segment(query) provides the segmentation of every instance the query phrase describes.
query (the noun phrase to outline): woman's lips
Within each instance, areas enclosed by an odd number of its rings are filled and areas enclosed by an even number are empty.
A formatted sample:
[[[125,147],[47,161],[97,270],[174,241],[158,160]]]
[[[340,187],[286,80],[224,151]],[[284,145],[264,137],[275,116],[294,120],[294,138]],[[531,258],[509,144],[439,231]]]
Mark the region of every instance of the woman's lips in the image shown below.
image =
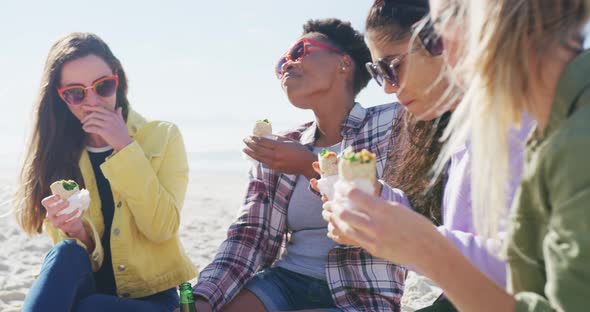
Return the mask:
[[[401,104],[406,107],[407,107],[412,104],[415,100],[411,100],[409,101],[401,101]]]
[[[300,75],[297,75],[293,73],[285,73],[281,79],[281,83],[283,83],[283,84],[287,82],[287,80],[295,78],[296,78]]]

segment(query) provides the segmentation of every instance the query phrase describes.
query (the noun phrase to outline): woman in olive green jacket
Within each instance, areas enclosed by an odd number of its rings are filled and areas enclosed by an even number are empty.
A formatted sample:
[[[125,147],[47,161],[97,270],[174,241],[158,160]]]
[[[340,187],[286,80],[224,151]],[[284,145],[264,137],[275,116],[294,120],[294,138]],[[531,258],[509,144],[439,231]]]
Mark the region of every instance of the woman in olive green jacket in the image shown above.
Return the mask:
[[[509,262],[508,293],[499,287],[481,273],[447,241],[435,229],[428,220],[399,205],[354,190],[347,195],[360,209],[355,211],[333,204],[330,217],[332,237],[354,241],[374,254],[398,263],[409,264],[435,281],[460,311],[589,311],[590,300],[590,50],[583,51],[582,29],[590,14],[590,0],[430,0],[432,16],[437,34],[430,34],[433,41],[441,34],[449,62],[465,90],[464,100],[458,107],[449,126],[452,132],[447,151],[452,152],[454,147],[468,139],[472,147],[472,191],[475,223],[484,234],[492,233],[503,225],[497,223],[506,197],[505,185],[508,175],[508,130],[528,113],[538,121],[527,143],[523,179],[510,219],[505,256]],[[401,235],[389,235],[392,227]]]
[[[188,180],[188,167],[183,140],[177,127],[171,123],[160,121],[148,121],[130,109],[127,99],[127,79],[121,64],[102,40],[94,34],[72,33],[58,40],[51,49],[46,64],[39,97],[35,109],[36,115],[29,150],[22,172],[22,181],[17,197],[17,220],[28,234],[47,232],[55,244],[45,259],[41,272],[25,299],[23,311],[172,311],[179,303],[175,286],[194,277],[197,272],[185,254],[178,236],[180,216]],[[90,197],[90,207],[80,216],[77,210],[67,214],[60,213],[69,206],[68,200],[51,194],[49,184],[60,179],[72,179],[88,190]]]

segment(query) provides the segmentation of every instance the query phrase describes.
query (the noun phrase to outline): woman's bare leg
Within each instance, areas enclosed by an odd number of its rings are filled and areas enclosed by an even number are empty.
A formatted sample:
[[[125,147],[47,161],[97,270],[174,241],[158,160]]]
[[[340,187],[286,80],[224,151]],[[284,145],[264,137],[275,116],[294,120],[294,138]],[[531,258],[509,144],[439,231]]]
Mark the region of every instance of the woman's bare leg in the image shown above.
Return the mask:
[[[222,312],[241,312],[245,311],[258,312],[266,312],[266,309],[264,305],[258,298],[255,294],[250,291],[246,289],[242,289],[235,298],[222,308]]]

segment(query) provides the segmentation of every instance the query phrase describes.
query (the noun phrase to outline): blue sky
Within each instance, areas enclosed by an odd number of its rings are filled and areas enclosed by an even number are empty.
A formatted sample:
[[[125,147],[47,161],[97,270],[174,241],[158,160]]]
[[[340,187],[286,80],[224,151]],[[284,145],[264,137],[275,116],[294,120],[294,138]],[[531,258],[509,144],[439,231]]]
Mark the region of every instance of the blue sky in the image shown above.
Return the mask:
[[[124,65],[130,81],[129,95],[133,107],[147,117],[172,121],[178,124],[184,132],[187,149],[192,153],[241,149],[240,138],[248,134],[250,125],[254,120],[265,117],[273,119],[275,129],[285,129],[312,118],[311,112],[292,108],[273,73],[276,60],[301,33],[303,23],[310,18],[336,17],[351,21],[354,27],[360,30],[364,29],[364,19],[372,0],[301,0],[292,2],[273,0],[242,1],[236,0],[214,1],[7,1],[0,12],[2,46],[0,62],[0,106],[2,110],[0,125],[0,139],[12,147],[9,151],[0,152],[4,166],[13,165],[22,154],[24,138],[30,127],[31,106],[36,95],[44,62],[50,46],[57,38],[71,31],[87,31],[96,33],[104,39]],[[366,106],[390,102],[394,99],[384,93],[372,82],[357,99]]]

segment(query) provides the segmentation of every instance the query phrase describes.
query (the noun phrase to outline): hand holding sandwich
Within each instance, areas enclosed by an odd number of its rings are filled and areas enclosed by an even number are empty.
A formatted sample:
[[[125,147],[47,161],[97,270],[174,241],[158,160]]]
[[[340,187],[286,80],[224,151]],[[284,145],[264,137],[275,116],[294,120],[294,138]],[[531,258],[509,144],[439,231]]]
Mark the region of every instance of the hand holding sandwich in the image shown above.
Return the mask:
[[[347,198],[347,195],[351,189],[359,189],[368,194],[372,194],[379,196],[381,189],[381,184],[377,181],[376,174],[376,162],[375,155],[364,149],[358,153],[354,153],[351,149],[347,149],[338,162],[338,171],[339,178],[334,187],[338,191],[334,192],[336,196],[330,201],[324,203],[323,208],[322,215],[325,221],[328,222],[328,237],[341,244],[361,246],[354,235],[345,235],[344,229],[340,228],[343,224],[334,222],[335,212],[340,214],[344,211],[346,213],[358,213],[356,205]]]
[[[68,214],[58,215],[60,211],[68,208],[69,204],[67,200],[62,200],[59,195],[52,195],[42,199],[42,204],[47,213],[46,219],[56,228],[62,231],[70,237],[78,239],[85,244],[89,253],[93,252],[95,245],[83,225],[82,218],[82,214],[76,217],[77,211],[75,210]]]
[[[104,107],[100,106],[89,106],[87,108],[88,114],[81,121],[83,130],[88,133],[92,134],[96,134],[101,137],[117,152],[133,142],[128,132],[127,126],[122,114],[122,108],[118,107],[115,112],[111,111]]]
[[[273,140],[257,136],[250,136],[243,139],[246,146],[243,150],[247,155],[260,162],[272,169],[279,172],[289,174],[303,174],[308,180],[316,176],[312,163],[317,159],[316,155],[303,145],[288,138],[279,136],[277,140]]]
[[[356,209],[348,209],[341,205],[335,205],[331,207],[330,222],[336,230],[329,231],[328,236],[340,243],[353,241],[356,245],[362,247],[373,255],[400,264],[411,264],[417,268],[422,267],[422,261],[430,261],[428,257],[424,257],[424,250],[430,250],[434,247],[446,246],[448,242],[438,234],[435,226],[424,217],[399,203],[387,201],[357,189],[353,189],[345,195],[354,205]]]
[[[52,195],[45,198],[40,202],[47,212],[46,218],[54,227],[60,230],[70,237],[78,239],[86,245],[88,251],[91,252],[94,250],[94,243],[87,232],[82,222],[83,212],[88,208],[89,200],[89,193],[85,190],[80,191],[78,184],[70,180],[59,180],[50,185]]]
[[[79,234],[80,231],[84,231],[82,220],[82,215],[77,216],[77,210],[70,212],[70,213],[58,215],[58,214],[69,207],[69,202],[63,199],[58,195],[52,195],[43,199],[41,203],[47,212],[46,218],[54,227],[61,230],[68,235],[74,235]]]

